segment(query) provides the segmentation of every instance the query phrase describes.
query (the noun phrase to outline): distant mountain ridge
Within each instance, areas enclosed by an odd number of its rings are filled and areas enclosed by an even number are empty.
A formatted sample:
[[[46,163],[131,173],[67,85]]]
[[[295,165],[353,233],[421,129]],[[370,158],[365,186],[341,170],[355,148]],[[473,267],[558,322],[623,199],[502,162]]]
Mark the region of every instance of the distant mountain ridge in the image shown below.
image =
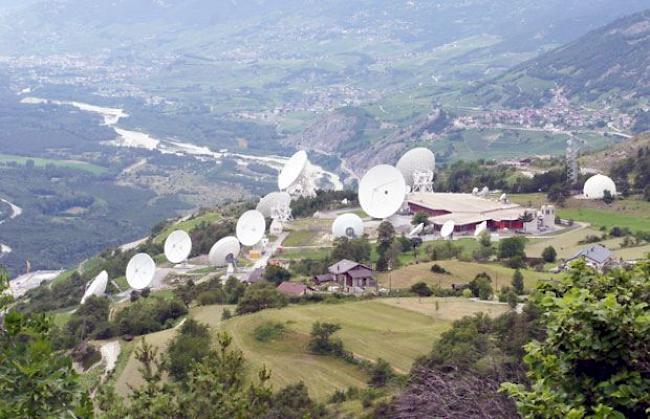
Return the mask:
[[[595,30],[564,46],[522,63],[498,78],[467,91],[476,95],[479,100],[485,103],[496,101],[510,107],[538,106],[547,102],[552,96],[552,89],[561,88],[570,99],[575,99],[585,102],[612,103],[625,106],[647,105],[650,95],[650,9],[617,20],[605,26]]]

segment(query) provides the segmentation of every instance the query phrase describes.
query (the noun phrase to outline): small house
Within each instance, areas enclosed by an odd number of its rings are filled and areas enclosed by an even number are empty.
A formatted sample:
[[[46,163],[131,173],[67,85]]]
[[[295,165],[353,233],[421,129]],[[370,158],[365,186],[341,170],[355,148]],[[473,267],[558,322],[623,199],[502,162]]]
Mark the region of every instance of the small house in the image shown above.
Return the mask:
[[[284,281],[277,287],[277,291],[288,296],[293,297],[299,297],[307,295],[312,293],[313,289],[301,283],[292,282]]]
[[[570,262],[583,258],[587,264],[601,270],[610,265],[616,263],[616,259],[610,250],[602,244],[594,244],[584,248],[566,261]]]
[[[356,262],[344,259],[329,267],[328,272],[338,284],[347,289],[352,288],[362,288],[377,287],[377,282],[373,276],[373,271],[369,266]]]

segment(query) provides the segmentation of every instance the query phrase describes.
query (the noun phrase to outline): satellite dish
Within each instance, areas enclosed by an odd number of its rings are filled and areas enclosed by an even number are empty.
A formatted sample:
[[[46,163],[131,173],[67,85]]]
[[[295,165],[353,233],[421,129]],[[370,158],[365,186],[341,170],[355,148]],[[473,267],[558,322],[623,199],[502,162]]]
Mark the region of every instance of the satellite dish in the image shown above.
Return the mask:
[[[500,196],[499,200],[500,202],[505,203],[507,200],[507,195],[508,194],[504,193]]]
[[[366,213],[372,217],[381,219],[390,217],[400,209],[404,201],[407,191],[405,180],[401,172],[393,166],[385,165],[378,165],[369,170],[359,183],[359,199],[361,206]]]
[[[479,194],[479,189],[478,187],[474,187],[472,191],[472,195],[476,195],[475,196]]]
[[[108,281],[108,274],[106,271],[102,271],[90,284],[86,290],[81,300],[81,304],[85,303],[86,299],[93,295],[98,296],[103,296],[105,293]]]
[[[263,214],[256,210],[251,210],[244,213],[239,219],[236,226],[236,235],[240,242],[245,246],[253,246],[260,242],[264,236],[266,228],[266,221]]]
[[[476,227],[474,234],[474,235],[477,239],[481,234],[482,232],[487,230],[487,221],[484,221]]]
[[[223,238],[215,243],[212,247],[209,253],[209,260],[210,264],[217,267],[221,267],[229,265],[234,265],[241,249],[239,241],[236,237],[229,236]]]
[[[271,192],[262,198],[257,205],[256,210],[262,213],[265,217],[270,218],[276,218],[279,209],[284,208],[290,208],[291,198],[290,194],[286,192]]]
[[[308,158],[307,154],[304,150],[300,150],[293,155],[287,162],[281,171],[278,177],[278,186],[280,190],[285,190],[289,188],[298,181],[306,167],[308,162]]]
[[[141,290],[150,286],[153,281],[156,269],[155,263],[149,255],[144,253],[139,253],[132,257],[127,266],[126,271],[126,278],[129,285],[136,290]]]
[[[448,238],[453,234],[455,226],[455,222],[453,220],[449,220],[444,223],[441,229],[440,235],[444,238]]]
[[[479,191],[478,196],[482,197],[486,197],[489,193],[489,188],[486,186],[484,186],[480,192]]]
[[[364,225],[362,219],[355,214],[349,213],[338,216],[332,225],[332,234],[334,238],[346,237],[351,238],[357,238],[363,236],[364,230]]]
[[[166,240],[164,246],[164,252],[168,261],[173,264],[178,264],[186,261],[190,254],[192,249],[192,243],[191,238],[188,233],[182,230],[176,230],[169,235]]]
[[[409,233],[409,237],[412,238],[420,234],[424,229],[424,223],[420,223]]]
[[[414,175],[418,172],[429,172],[433,173],[435,170],[435,156],[433,152],[426,148],[422,147],[418,147],[408,151],[400,158],[396,165],[396,167],[403,175],[408,186],[414,186]]]

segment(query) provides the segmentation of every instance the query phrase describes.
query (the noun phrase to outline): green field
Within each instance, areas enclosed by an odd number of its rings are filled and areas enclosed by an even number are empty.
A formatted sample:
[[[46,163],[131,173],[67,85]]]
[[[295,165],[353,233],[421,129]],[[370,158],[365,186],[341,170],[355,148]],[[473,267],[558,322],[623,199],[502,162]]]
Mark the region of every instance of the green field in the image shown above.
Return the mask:
[[[416,358],[429,352],[434,341],[441,333],[449,328],[453,320],[481,311],[499,314],[506,310],[507,306],[478,303],[463,299],[439,299],[439,311],[435,312],[435,299],[402,298],[398,299],[385,299],[328,305],[320,304],[297,306],[276,310],[267,310],[250,315],[235,317],[224,322],[223,329],[233,335],[234,342],[243,352],[251,367],[250,371],[251,377],[263,364],[272,370],[271,382],[277,387],[283,386],[303,380],[309,388],[312,395],[321,400],[339,389],[353,385],[364,387],[367,378],[356,366],[334,358],[309,354],[306,347],[313,322],[320,321],[339,323],[343,328],[336,334],[341,338],[346,349],[352,351],[357,357],[374,361],[380,357],[386,359],[398,372],[407,373]],[[280,340],[260,343],[253,337],[253,330],[259,325],[271,321],[284,324],[287,330]]]
[[[81,161],[52,159],[30,157],[18,156],[14,155],[0,154],[0,163],[14,163],[24,165],[30,160],[37,167],[44,167],[48,165],[53,165],[59,167],[63,167],[78,170],[86,171],[95,174],[102,174],[107,172],[107,169],[101,166]]]
[[[564,219],[569,219],[587,222],[591,224],[595,227],[604,227],[609,229],[615,226],[628,228],[633,231],[650,231],[650,205],[648,205],[648,211],[645,217],[620,212],[613,208],[610,210],[590,208],[561,208],[557,210],[558,215]]]
[[[318,231],[300,230],[290,232],[286,239],[282,242],[283,246],[291,247],[312,246],[317,244],[322,237],[323,233]]]
[[[486,272],[492,279],[493,287],[498,288],[510,285],[514,270],[498,264],[482,264],[470,262],[464,262],[453,260],[440,261],[416,264],[403,267],[388,273],[381,273],[376,276],[382,287],[407,288],[418,282],[424,282],[430,285],[450,289],[452,284],[465,284],[471,281],[479,273]],[[521,270],[524,277],[525,287],[529,289],[533,288],[539,280],[544,280],[552,278],[553,274],[536,272],[532,270]],[[439,274],[431,272],[430,269],[433,264],[437,264],[447,270],[450,274]]]

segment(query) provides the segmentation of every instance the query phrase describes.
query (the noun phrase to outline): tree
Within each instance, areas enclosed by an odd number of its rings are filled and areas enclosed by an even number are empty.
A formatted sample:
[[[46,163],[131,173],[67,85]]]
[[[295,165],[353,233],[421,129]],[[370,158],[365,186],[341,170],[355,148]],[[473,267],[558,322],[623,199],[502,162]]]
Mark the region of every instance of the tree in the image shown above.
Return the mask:
[[[614,271],[603,275],[586,266],[584,261],[576,262],[568,275],[559,281],[540,284],[532,300],[541,310],[540,322],[546,331],[546,335],[525,345],[525,361],[529,370],[530,387],[511,383],[504,384],[502,388],[516,400],[519,413],[525,417],[566,417],[570,418],[597,417],[605,418],[646,417],[650,409],[650,356],[650,318],[648,314],[650,303],[650,258],[628,271]]]
[[[280,266],[274,265],[267,265],[264,271],[264,275],[263,276],[265,280],[274,284],[277,286],[283,282],[290,280],[292,273]]]
[[[411,291],[419,296],[424,297],[428,297],[432,295],[433,293],[431,289],[426,283],[422,282],[418,282],[414,284],[413,284],[410,289]]]
[[[391,366],[385,359],[379,358],[373,366],[370,371],[370,377],[368,382],[369,386],[375,388],[384,387],[395,375]]]
[[[341,329],[340,325],[335,323],[319,322],[315,322],[312,327],[311,336],[308,347],[311,352],[318,354],[341,354],[343,350],[341,339],[334,340],[330,339],[332,335]]]
[[[499,241],[498,252],[498,257],[501,259],[506,259],[518,256],[522,258],[526,258],[525,251],[526,238],[522,237],[509,237],[511,238],[506,238]]]
[[[519,269],[517,269],[514,273],[512,278],[512,282],[511,283],[514,290],[517,295],[522,295],[524,292],[524,279],[523,275]]]
[[[393,242],[395,238],[395,230],[392,224],[387,221],[383,221],[379,226],[377,231],[378,235],[378,240],[377,238],[378,246],[378,250],[379,254],[383,254],[389,249]]]
[[[191,318],[186,320],[180,329],[180,333],[175,336],[169,345],[166,354],[164,367],[176,381],[182,381],[186,379],[188,374],[196,362],[203,360],[210,352],[210,336],[208,327]]]
[[[545,262],[549,263],[553,263],[555,262],[557,257],[557,253],[553,246],[548,246],[543,250],[542,254],[542,258]]]
[[[414,227],[420,224],[424,224],[425,227],[429,225],[429,216],[426,212],[420,211],[419,210],[412,218],[411,223]]]
[[[237,314],[253,313],[268,308],[274,308],[283,307],[288,304],[287,298],[276,290],[274,285],[267,283],[260,282],[247,287],[236,308]]]
[[[346,236],[335,240],[335,244],[330,257],[334,260],[348,259],[360,263],[370,262],[371,248],[369,241],[364,237],[352,239],[348,239]]]
[[[484,300],[488,300],[492,299],[493,294],[493,290],[491,286],[490,282],[484,279],[481,279],[477,281],[478,291],[478,295],[479,299]]]
[[[603,202],[608,205],[610,205],[614,200],[614,198],[612,194],[609,190],[604,190],[603,193]]]
[[[488,285],[491,284],[491,277],[485,272],[477,274],[473,280],[469,282],[468,287],[474,297],[479,297],[480,287],[481,289],[481,284],[486,282]]]
[[[26,315],[9,308],[12,298],[4,293],[8,289],[9,277],[5,270],[0,267],[0,312],[5,312],[0,329],[0,390],[2,394],[0,405],[0,417],[7,418],[30,417],[62,417],[66,416],[91,417],[93,413],[93,407],[87,393],[81,389],[78,375],[73,368],[71,359],[63,353],[55,351],[49,335],[52,328],[51,319],[44,315]]]

